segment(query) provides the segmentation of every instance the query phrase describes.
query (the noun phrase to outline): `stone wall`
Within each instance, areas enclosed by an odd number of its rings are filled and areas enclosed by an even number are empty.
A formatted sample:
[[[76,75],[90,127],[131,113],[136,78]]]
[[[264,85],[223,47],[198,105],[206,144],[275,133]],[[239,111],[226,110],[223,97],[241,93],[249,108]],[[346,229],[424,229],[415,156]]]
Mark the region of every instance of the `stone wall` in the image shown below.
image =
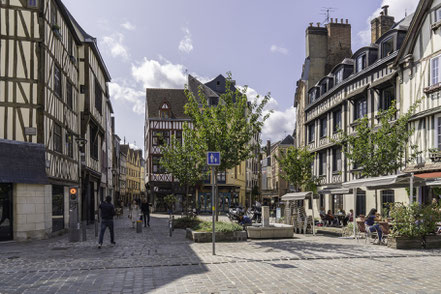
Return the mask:
[[[50,236],[52,229],[52,189],[50,185],[14,184],[13,205],[13,221],[14,240],[19,241],[24,241],[32,239],[42,239],[47,238]]]

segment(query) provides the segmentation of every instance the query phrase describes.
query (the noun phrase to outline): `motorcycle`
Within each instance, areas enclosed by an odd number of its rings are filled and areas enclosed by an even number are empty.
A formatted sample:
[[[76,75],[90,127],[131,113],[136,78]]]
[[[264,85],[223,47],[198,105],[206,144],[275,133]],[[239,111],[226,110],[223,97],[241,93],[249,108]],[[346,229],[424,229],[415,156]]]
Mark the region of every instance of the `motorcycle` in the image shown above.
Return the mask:
[[[259,209],[259,207],[252,206],[254,207],[248,209],[247,211],[247,215],[252,221],[256,223],[260,223],[261,221],[261,209]]]
[[[235,207],[229,208],[227,215],[231,222],[235,221],[239,222],[241,218],[244,214],[244,211],[242,207],[238,206],[239,207]]]

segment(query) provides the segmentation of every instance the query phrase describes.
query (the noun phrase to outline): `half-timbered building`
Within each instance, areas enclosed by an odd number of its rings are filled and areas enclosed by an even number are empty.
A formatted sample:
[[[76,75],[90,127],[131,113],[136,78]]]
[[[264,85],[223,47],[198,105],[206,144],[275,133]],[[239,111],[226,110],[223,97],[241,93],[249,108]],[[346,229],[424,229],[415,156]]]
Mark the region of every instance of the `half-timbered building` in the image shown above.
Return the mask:
[[[36,182],[31,174],[27,179],[13,174],[20,173],[20,166],[25,168],[27,156],[18,157],[14,166],[3,166],[7,161],[0,158],[0,169],[9,171],[6,175],[0,179],[1,190],[0,201],[1,205],[9,204],[8,238],[19,240],[48,237],[52,232],[63,230],[68,222],[67,195],[69,186],[78,185],[78,151],[75,139],[80,135],[79,117],[80,109],[78,92],[80,87],[78,78],[79,74],[78,54],[81,42],[66,9],[59,0],[1,0],[0,5],[0,135],[2,145],[18,144],[21,142],[31,150],[36,146],[43,146],[44,155],[39,165],[44,166],[48,181]],[[10,148],[9,152],[0,155],[6,157],[14,156],[19,149]],[[33,175],[41,180],[41,175]],[[5,226],[5,221],[0,226]]]

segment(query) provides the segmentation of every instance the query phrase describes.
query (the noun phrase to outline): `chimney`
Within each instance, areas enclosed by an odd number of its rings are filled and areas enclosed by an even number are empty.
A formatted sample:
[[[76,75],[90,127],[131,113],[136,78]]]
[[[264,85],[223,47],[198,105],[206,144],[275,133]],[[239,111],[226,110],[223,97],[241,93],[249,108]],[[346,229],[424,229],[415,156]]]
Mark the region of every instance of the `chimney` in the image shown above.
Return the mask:
[[[267,148],[266,153],[267,154],[265,155],[270,156],[271,152],[271,141],[269,140],[267,140],[267,146],[266,150]]]
[[[379,17],[374,18],[371,22],[371,43],[375,43],[383,34],[390,30],[395,23],[394,18],[393,16],[389,16],[388,13],[388,9],[389,7],[390,6],[386,5],[382,7],[382,10]]]

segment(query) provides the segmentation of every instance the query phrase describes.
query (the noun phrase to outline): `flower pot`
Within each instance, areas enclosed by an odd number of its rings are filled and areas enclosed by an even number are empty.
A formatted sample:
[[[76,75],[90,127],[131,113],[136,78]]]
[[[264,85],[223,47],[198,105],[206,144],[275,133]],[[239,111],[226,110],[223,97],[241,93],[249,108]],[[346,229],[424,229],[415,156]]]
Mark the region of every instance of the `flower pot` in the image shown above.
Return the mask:
[[[424,238],[425,244],[425,248],[430,249],[437,249],[441,248],[441,235],[426,235]]]
[[[395,249],[418,249],[422,248],[422,238],[418,237],[388,237],[388,247]]]

